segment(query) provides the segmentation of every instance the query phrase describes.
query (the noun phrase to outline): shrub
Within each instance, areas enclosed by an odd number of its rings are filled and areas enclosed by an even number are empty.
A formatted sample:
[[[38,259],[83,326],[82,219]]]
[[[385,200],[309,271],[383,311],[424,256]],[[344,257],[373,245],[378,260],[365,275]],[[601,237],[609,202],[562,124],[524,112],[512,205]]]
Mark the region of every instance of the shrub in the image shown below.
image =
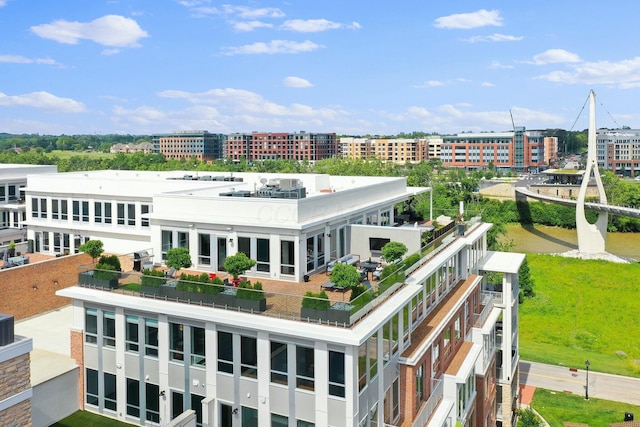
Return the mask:
[[[157,270],[152,270],[147,269],[143,270],[140,285],[143,286],[149,286],[158,287],[166,283],[166,279],[163,271]]]
[[[324,290],[318,293],[315,293],[311,291],[307,291],[304,296],[302,302],[302,307],[307,308],[319,310],[328,310],[330,307],[330,302],[328,296]]]
[[[99,240],[90,240],[79,246],[79,250],[86,253],[91,256],[92,260],[94,261],[104,252],[103,246],[103,242]]]
[[[98,265],[108,265],[113,267],[112,270],[114,270],[119,271],[121,268],[121,264],[119,259],[117,255],[106,255],[108,256],[102,255],[104,256],[101,256],[97,264],[96,263],[96,268],[98,268]]]
[[[264,299],[265,297],[263,289],[261,282],[257,282],[252,286],[250,282],[246,281],[242,281],[239,285],[236,295],[238,299],[242,299],[258,301]]]
[[[165,263],[167,267],[171,268],[175,268],[177,270],[190,267],[192,263],[190,255],[188,248],[172,248],[167,251],[166,259]]]
[[[406,269],[412,266],[419,261],[421,257],[419,253],[416,253],[411,255],[402,261],[402,264],[404,267]]]
[[[382,247],[381,251],[384,259],[391,263],[396,262],[394,261],[401,259],[405,255],[408,250],[406,246],[400,242],[392,241],[387,243]]]
[[[210,279],[208,273],[202,273],[199,275],[191,275],[182,273],[175,289],[182,291],[199,293],[216,295],[222,291],[222,287],[218,286],[223,282],[219,279]]]
[[[118,274],[115,267],[109,264],[97,263],[94,270],[93,277],[96,279],[107,280],[118,279]]]
[[[236,253],[238,254],[227,257],[224,262],[224,267],[227,272],[232,275],[234,279],[236,279],[247,270],[253,267],[257,262],[247,257],[247,255],[241,252]]]

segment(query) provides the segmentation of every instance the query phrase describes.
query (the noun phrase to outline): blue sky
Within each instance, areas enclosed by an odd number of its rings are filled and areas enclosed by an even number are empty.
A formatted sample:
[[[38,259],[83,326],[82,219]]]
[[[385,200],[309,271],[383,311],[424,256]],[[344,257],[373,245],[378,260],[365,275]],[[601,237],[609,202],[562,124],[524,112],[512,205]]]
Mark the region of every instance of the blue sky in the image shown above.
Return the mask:
[[[535,2],[505,1],[353,0],[309,0],[221,2],[210,0],[62,0],[0,0],[0,132],[55,134],[160,133],[201,128],[216,133],[263,131],[305,131],[358,135],[420,131],[446,133],[511,130],[511,110],[515,124],[529,129],[562,128],[586,129],[586,111],[579,115],[591,88],[597,93],[598,127],[640,126],[640,31],[637,24],[638,0],[540,0]]]

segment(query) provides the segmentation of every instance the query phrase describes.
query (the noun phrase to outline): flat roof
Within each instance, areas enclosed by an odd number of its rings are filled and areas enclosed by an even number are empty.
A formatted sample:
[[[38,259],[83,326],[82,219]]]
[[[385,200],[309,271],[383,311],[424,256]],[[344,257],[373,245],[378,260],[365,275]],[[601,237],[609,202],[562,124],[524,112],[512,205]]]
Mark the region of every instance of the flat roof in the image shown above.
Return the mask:
[[[483,261],[479,266],[480,271],[481,270],[502,273],[518,273],[519,269],[525,258],[525,254],[517,253],[505,252],[487,251],[487,255]]]

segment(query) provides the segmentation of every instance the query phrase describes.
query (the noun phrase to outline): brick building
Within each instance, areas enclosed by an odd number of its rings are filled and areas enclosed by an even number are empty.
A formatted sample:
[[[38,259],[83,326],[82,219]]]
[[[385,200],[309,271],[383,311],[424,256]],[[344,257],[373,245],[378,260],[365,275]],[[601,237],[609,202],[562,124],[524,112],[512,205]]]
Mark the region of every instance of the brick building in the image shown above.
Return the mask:
[[[226,146],[226,156],[234,161],[238,161],[244,158],[248,161],[276,159],[306,161],[311,162],[327,158],[337,157],[338,153],[338,147],[335,133],[311,133],[302,131],[297,133],[277,132],[254,132],[250,134],[242,133],[235,133],[228,135]]]
[[[0,426],[28,427],[32,425],[32,417],[31,400],[33,393],[30,380],[30,353],[33,348],[32,339],[14,335],[14,317],[0,314]]]
[[[152,141],[155,153],[161,153],[168,159],[186,159],[195,158],[201,161],[211,161],[224,158],[224,148],[226,136],[222,134],[214,134],[204,130],[198,131],[178,131],[168,134],[152,135]]]

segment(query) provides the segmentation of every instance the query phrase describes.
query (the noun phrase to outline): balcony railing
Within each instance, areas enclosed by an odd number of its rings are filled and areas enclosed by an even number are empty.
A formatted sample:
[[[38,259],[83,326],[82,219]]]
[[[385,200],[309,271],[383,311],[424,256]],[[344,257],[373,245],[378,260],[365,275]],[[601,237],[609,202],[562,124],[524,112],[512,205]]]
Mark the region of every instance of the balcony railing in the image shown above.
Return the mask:
[[[418,413],[413,423],[412,422],[412,427],[422,427],[427,425],[429,420],[439,404],[443,397],[443,381],[438,379],[431,379],[435,384],[432,391],[430,396],[425,403]]]

